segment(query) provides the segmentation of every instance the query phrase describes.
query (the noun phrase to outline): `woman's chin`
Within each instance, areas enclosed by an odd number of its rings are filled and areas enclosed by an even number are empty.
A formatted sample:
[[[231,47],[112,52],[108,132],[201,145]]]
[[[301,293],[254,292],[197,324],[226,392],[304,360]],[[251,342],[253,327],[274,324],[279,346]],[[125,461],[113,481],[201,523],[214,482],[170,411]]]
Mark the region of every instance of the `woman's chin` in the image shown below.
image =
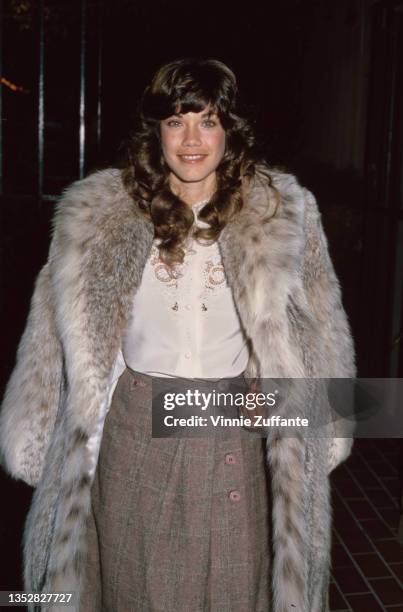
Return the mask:
[[[204,169],[193,167],[186,168],[180,167],[182,168],[175,168],[174,173],[177,178],[183,182],[199,182],[209,179],[210,175],[215,173],[215,169]]]

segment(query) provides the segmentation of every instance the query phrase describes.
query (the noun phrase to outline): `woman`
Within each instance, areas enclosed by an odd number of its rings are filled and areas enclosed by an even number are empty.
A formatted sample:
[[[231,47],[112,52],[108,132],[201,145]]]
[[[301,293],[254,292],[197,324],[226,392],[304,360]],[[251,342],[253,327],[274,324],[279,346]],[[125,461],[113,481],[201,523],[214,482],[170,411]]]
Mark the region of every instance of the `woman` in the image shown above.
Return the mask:
[[[312,395],[312,384],[293,384],[322,377],[355,377],[354,347],[315,199],[293,176],[255,159],[252,130],[237,113],[237,85],[232,71],[219,61],[186,59],[167,64],[158,71],[142,97],[138,124],[129,144],[126,168],[99,171],[70,186],[58,205],[48,261],[39,274],[26,327],[5,396],[0,421],[0,444],[3,466],[12,476],[36,487],[24,534],[25,590],[42,592],[67,591],[76,593],[75,610],[141,611],[176,610],[311,612],[327,610],[330,539],[329,472],[350,454],[351,444],[331,422],[320,437],[286,436],[279,427],[266,428],[264,439],[250,435],[227,439],[211,436],[200,439],[151,438],[151,383],[154,377],[210,379],[226,384],[251,378],[287,378],[292,382],[287,401],[275,408],[280,417],[310,414],[314,422],[327,406],[324,395]],[[265,463],[268,468],[272,505],[267,494]]]

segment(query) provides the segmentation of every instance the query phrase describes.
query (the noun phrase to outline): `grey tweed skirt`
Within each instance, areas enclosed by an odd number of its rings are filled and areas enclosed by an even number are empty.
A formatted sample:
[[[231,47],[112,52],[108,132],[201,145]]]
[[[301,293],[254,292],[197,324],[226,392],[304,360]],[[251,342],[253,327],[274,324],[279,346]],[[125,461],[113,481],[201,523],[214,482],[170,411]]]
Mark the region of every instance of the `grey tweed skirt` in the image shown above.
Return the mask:
[[[89,517],[87,532],[87,552],[80,610],[88,612],[267,612],[270,608],[269,571],[270,567],[269,518],[270,505],[267,482],[264,439],[250,435],[221,439],[213,436],[206,438],[151,438],[151,377],[127,368],[118,382],[105,423],[96,473],[92,489],[92,511]]]

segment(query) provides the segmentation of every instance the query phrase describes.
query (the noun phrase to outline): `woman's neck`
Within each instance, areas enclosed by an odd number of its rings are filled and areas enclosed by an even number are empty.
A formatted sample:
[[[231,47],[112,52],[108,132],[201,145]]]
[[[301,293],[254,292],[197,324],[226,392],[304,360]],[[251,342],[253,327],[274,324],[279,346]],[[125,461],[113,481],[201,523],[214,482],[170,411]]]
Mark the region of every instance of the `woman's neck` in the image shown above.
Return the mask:
[[[215,177],[208,176],[204,181],[190,182],[187,183],[180,181],[175,177],[171,177],[170,186],[173,193],[177,196],[190,207],[203,201],[209,200],[213,194],[216,186]]]

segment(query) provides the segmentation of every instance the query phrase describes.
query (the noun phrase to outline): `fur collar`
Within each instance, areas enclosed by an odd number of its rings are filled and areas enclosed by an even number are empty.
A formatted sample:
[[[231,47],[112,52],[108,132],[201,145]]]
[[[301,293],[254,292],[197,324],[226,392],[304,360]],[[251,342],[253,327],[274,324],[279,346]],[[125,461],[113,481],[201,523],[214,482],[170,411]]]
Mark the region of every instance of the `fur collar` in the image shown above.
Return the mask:
[[[66,364],[71,387],[83,377],[102,387],[106,383],[120,346],[121,337],[128,319],[134,293],[139,285],[154,236],[152,222],[146,219],[124,189],[119,169],[106,169],[72,185],[65,193],[56,213],[54,223],[54,237],[50,256],[57,322],[65,350]],[[232,289],[242,323],[248,336],[253,339],[255,351],[249,367],[249,375],[274,376],[304,376],[304,369],[299,352],[282,351],[282,347],[289,342],[286,323],[286,308],[290,295],[301,295],[302,281],[299,273],[304,244],[303,226],[304,204],[303,191],[294,176],[270,171],[273,183],[281,195],[281,204],[275,217],[268,222],[264,220],[273,210],[274,202],[268,182],[267,169],[261,166],[247,194],[243,210],[226,225],[219,238],[219,245],[228,281]],[[268,332],[274,346],[261,345],[260,339],[267,341]]]

